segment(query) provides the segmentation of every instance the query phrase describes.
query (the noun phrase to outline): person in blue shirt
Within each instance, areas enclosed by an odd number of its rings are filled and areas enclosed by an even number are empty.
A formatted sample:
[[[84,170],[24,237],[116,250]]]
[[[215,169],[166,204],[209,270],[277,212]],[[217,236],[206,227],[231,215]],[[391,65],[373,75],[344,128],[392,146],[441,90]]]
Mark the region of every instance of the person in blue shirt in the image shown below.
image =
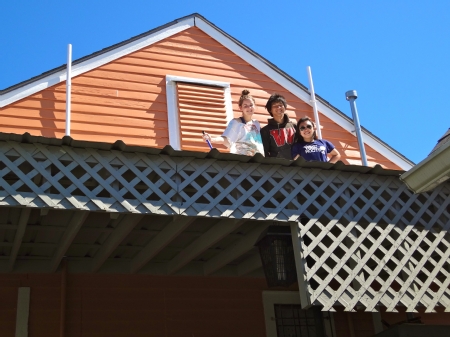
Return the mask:
[[[323,139],[317,139],[315,124],[310,117],[305,116],[299,120],[297,125],[298,129],[298,142],[292,146],[292,157],[294,161],[300,156],[308,161],[320,161],[324,162],[335,163],[339,160],[341,156],[332,143]],[[328,154],[330,158],[328,161]]]

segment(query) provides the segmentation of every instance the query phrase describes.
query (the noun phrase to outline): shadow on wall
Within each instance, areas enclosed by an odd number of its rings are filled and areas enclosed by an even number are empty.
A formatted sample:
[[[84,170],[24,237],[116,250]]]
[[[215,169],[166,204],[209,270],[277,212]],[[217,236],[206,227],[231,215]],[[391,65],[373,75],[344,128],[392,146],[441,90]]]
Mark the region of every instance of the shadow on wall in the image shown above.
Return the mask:
[[[40,128],[42,136],[52,138],[59,138],[65,135],[65,129],[58,129],[56,121],[58,120],[55,114],[56,107],[56,103],[55,103],[57,99],[53,91],[52,87],[41,92],[42,97],[39,101],[40,105],[39,112],[41,128]],[[65,123],[65,119],[60,122]]]
[[[154,132],[154,139],[152,139],[153,144],[141,144],[143,145],[160,147],[162,148],[167,145],[169,145],[169,136],[168,123],[167,108],[166,87],[166,83],[165,78],[162,78],[160,82],[156,85],[161,89],[160,92],[153,101],[152,100],[146,112],[149,119],[154,121],[154,128],[150,131]]]

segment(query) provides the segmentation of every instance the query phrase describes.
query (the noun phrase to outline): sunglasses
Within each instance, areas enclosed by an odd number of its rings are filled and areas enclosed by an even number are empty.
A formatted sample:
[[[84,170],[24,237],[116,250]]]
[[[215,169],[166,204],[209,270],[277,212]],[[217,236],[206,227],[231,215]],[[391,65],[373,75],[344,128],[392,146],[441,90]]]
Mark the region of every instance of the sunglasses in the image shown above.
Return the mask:
[[[308,125],[305,127],[306,126],[301,126],[300,129],[300,131],[304,131],[306,129],[310,129],[311,130],[313,126],[312,125]]]

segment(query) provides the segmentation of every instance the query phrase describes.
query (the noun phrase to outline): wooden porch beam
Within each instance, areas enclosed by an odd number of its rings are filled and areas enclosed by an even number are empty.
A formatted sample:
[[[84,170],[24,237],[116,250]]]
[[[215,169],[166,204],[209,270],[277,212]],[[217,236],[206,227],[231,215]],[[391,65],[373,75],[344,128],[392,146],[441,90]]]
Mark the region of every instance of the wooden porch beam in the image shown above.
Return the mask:
[[[225,219],[220,221],[216,224],[182,251],[173,259],[168,264],[167,271],[169,275],[174,273],[191,261],[200,254],[241,226],[247,220]]]
[[[51,262],[50,272],[53,273],[56,271],[62,259],[78,233],[89,214],[89,212],[85,211],[75,211],[75,214],[73,214],[67,227],[60,241],[60,243],[53,258]]]
[[[268,224],[264,223],[257,226],[252,230],[236,244],[231,246],[226,249],[221,253],[212,258],[204,264],[204,274],[209,275],[218,270],[224,266],[237,258],[242,255],[246,253],[253,248],[257,240]]]
[[[110,234],[107,240],[102,245],[102,246],[96,254],[92,262],[92,267],[91,272],[95,273],[98,271],[106,260],[134,228],[142,219],[145,216],[141,215],[134,214],[132,215],[127,215],[122,218],[114,232]]]
[[[23,208],[20,212],[16,234],[14,238],[14,242],[11,251],[11,253],[8,266],[8,272],[11,272],[13,269],[22,241],[26,228],[31,211],[31,209],[29,208]]]
[[[238,276],[242,276],[250,273],[262,267],[262,263],[261,258],[258,251],[258,254],[255,254],[249,258],[242,262],[237,266],[237,274]]]
[[[173,240],[191,224],[197,218],[193,217],[175,216],[172,221],[151,240],[133,259],[130,264],[130,272],[134,273],[140,270],[144,266]]]

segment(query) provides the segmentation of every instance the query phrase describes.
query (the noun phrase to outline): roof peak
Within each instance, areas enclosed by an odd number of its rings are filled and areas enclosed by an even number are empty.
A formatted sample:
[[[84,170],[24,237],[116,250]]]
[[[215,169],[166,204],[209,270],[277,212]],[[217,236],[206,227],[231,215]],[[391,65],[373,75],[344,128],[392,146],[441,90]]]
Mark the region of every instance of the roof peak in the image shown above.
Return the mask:
[[[197,12],[177,19],[158,27],[73,61],[72,66],[72,77],[77,76],[162,40],[192,27],[198,28],[273,80],[309,105],[311,100],[308,88],[259,54],[251,49],[210,22]],[[66,66],[65,64],[0,91],[0,107],[5,106],[66,80]],[[364,142],[403,169],[408,169],[415,164],[367,130],[362,127],[364,134]],[[354,128],[352,119],[318,95],[316,95],[319,111],[351,133]]]

